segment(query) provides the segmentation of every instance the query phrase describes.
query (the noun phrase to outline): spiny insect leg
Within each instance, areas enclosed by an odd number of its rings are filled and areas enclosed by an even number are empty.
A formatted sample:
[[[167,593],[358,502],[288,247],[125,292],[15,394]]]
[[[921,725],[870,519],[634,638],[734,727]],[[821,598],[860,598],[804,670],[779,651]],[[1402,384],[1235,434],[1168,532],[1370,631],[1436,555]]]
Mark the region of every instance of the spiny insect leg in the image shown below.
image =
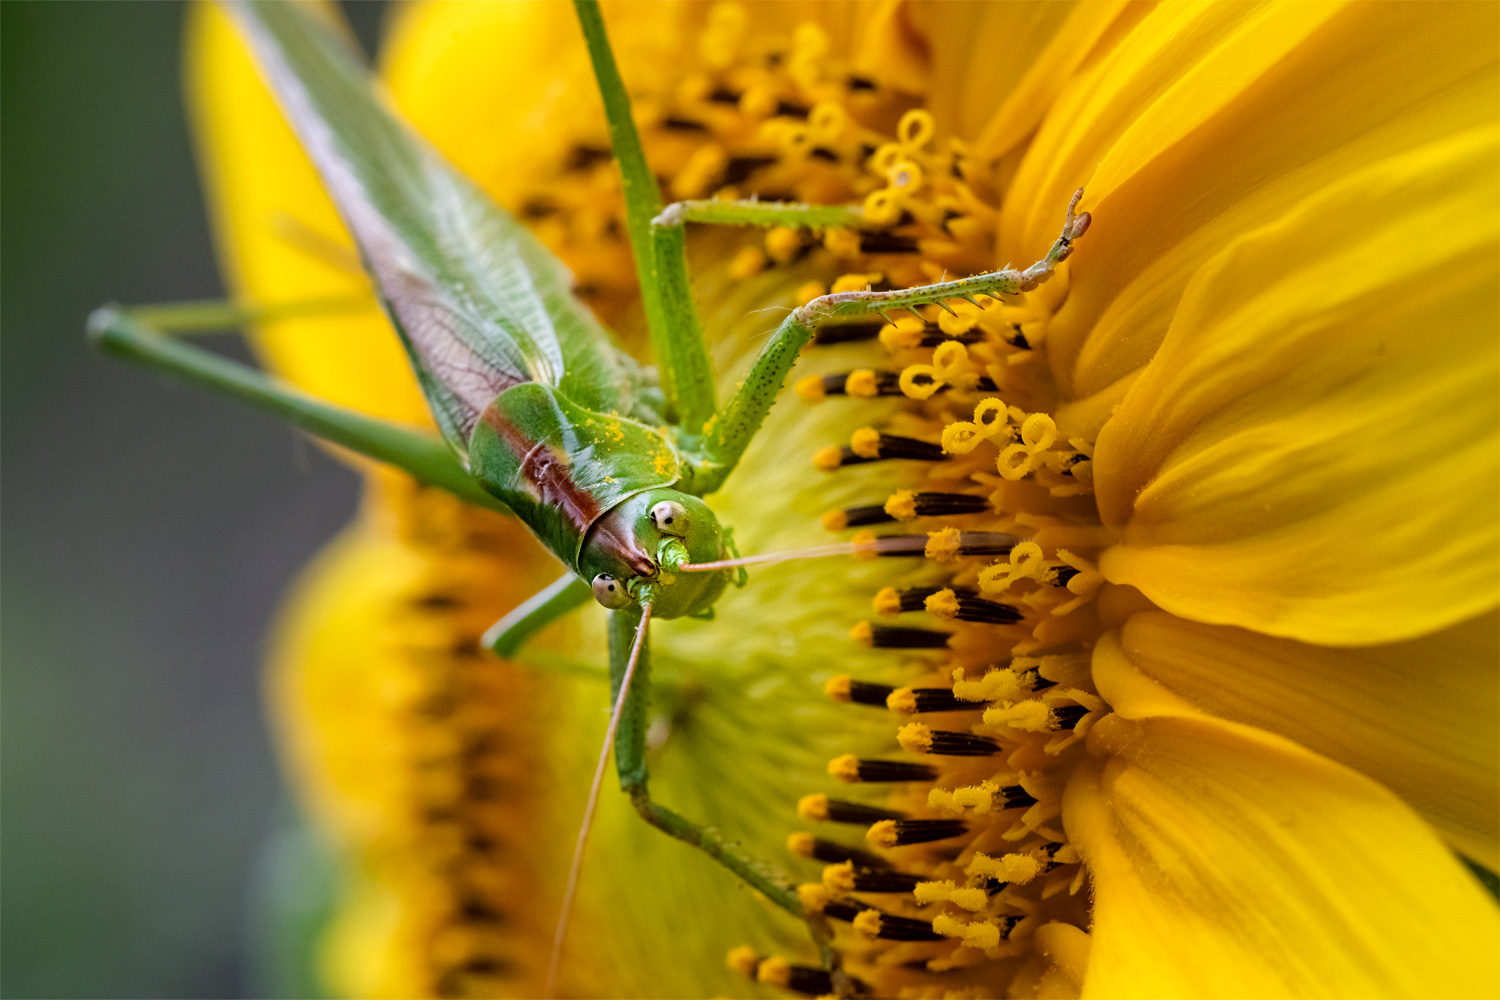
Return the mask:
[[[796,202],[763,202],[756,200],[693,200],[673,203],[651,220],[654,228],[679,227],[688,222],[736,226],[785,227],[817,229],[862,226],[865,216],[860,205],[818,205]]]

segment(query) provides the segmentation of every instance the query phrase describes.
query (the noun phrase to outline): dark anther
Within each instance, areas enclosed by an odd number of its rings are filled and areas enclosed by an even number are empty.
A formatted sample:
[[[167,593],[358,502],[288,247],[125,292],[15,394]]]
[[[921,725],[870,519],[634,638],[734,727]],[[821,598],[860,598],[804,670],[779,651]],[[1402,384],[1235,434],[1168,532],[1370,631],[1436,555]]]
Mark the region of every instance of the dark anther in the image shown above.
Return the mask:
[[[1063,565],[1051,569],[1047,575],[1048,582],[1057,587],[1065,587],[1081,571],[1071,566]]]
[[[856,867],[853,872],[854,891],[876,893],[904,893],[911,892],[919,882],[927,880],[921,876],[900,872]]]
[[[886,512],[883,505],[870,505],[845,508],[842,512],[845,527],[857,527],[892,522],[897,520]]]
[[[876,935],[879,939],[902,941],[935,941],[944,939],[933,930],[931,922],[881,913],[879,930]]]
[[[812,838],[810,858],[829,864],[839,864],[851,861],[857,870],[870,871],[889,868],[889,862],[875,854],[856,848],[819,838]]]
[[[554,214],[559,210],[555,203],[545,198],[537,197],[532,197],[523,202],[519,210],[521,218],[528,220],[538,220]]]
[[[777,162],[777,157],[753,156],[737,156],[729,159],[724,174],[724,183],[732,185],[742,183],[758,170]]]
[[[809,153],[810,158],[818,159],[826,162],[839,163],[841,159],[837,152],[822,146],[818,146],[813,148]]]
[[[988,498],[981,495],[939,492],[919,492],[912,495],[917,516],[949,516],[963,514],[987,512],[990,507]]]
[[[967,832],[968,826],[960,820],[938,819],[897,819],[895,823],[895,846],[902,846],[948,839],[959,836]]]
[[[572,147],[569,152],[563,168],[566,171],[580,171],[588,169],[602,162],[607,162],[612,159],[611,149],[583,144],[579,144]]]
[[[979,706],[975,703],[962,701],[956,698],[951,689],[936,687],[911,688],[916,704],[917,714],[972,710]]]
[[[712,102],[726,104],[737,105],[741,98],[741,94],[722,85],[715,87],[709,95],[707,99]]]
[[[831,901],[824,906],[823,913],[830,918],[846,922],[852,922],[858,914],[864,911],[874,909],[871,905],[858,900],[843,900]]]
[[[1039,672],[1039,668],[1033,667],[1020,673],[1021,678],[1030,688],[1033,692],[1044,690],[1056,685],[1056,682],[1043,678]]]
[[[827,324],[819,327],[815,334],[813,343],[819,345],[876,339],[883,325],[883,321],[871,323],[867,322],[861,323]]]
[[[976,383],[976,390],[985,393],[993,393],[999,390],[996,383],[989,376],[981,376]]]
[[[829,972],[821,968],[799,965],[789,965],[788,970],[788,979],[784,987],[792,991],[810,996],[827,996],[833,993],[832,977]]]
[[[691,119],[675,116],[667,116],[661,120],[662,127],[668,130],[681,132],[700,133],[708,131],[708,127],[704,123]]]
[[[809,857],[827,864],[840,864],[851,861],[857,871],[874,871],[889,868],[889,863],[879,856],[861,849],[840,844],[820,838],[812,838]]]
[[[497,925],[504,922],[504,913],[496,909],[485,901],[476,897],[470,897],[463,900],[458,908],[458,912],[465,922]]]
[[[1009,624],[1019,621],[1022,616],[1021,612],[1012,606],[978,598],[959,596],[957,600],[958,609],[955,617],[962,621],[990,624]]]
[[[902,820],[903,814],[897,811],[850,802],[843,800],[827,799],[827,821],[831,822],[861,825],[867,825],[884,820]]]
[[[976,328],[951,336],[943,332],[937,324],[930,323],[925,325],[922,331],[919,346],[926,347],[934,347],[950,341],[956,341],[966,344],[973,344],[983,340],[983,332]]]
[[[879,456],[875,457],[867,457],[855,454],[852,448],[847,445],[840,446],[839,467],[870,463],[879,460]]]
[[[935,730],[930,732],[930,744],[925,752],[937,755],[954,756],[990,756],[999,752],[1001,748],[997,742],[991,738],[975,734],[950,731]]]
[[[779,100],[773,115],[780,117],[791,117],[805,120],[810,112],[810,107],[785,100]]]
[[[1000,791],[1004,801],[1004,809],[1029,807],[1038,801],[1032,796],[1019,786],[1004,786]]]
[[[878,434],[878,457],[882,459],[908,459],[928,461],[941,461],[945,457],[941,444],[903,436],[882,434]]]
[[[895,689],[891,686],[858,681],[851,681],[849,687],[849,700],[856,703],[884,708],[886,704],[886,699]]]
[[[876,233],[860,233],[860,252],[867,254],[906,254],[918,252],[917,240],[911,237],[901,236],[885,232]]]
[[[1028,340],[1022,332],[1020,324],[1016,323],[1011,323],[1012,333],[1003,337],[1006,343],[1023,350],[1029,350],[1030,346]]]
[[[875,396],[896,396],[901,394],[899,383],[899,373],[886,370],[873,370],[874,383],[873,387]],[[848,382],[851,372],[825,374],[821,377],[825,395],[845,395],[848,391]],[[869,395],[866,391],[859,395]]]
[[[438,611],[449,610],[463,607],[465,603],[461,597],[452,594],[440,593],[428,593],[412,598],[411,603],[414,607],[425,610]]]
[[[852,91],[873,91],[877,89],[876,82],[868,78],[857,75],[850,75],[846,81],[848,88]]]
[[[951,633],[925,629],[899,626],[889,626],[869,624],[869,645],[875,648],[900,649],[927,649],[946,648]]]
[[[1019,540],[1015,535],[998,532],[960,532],[957,548],[957,554],[964,556],[991,555],[1007,555]]]
[[[1052,709],[1052,716],[1056,721],[1058,729],[1072,730],[1082,718],[1088,714],[1089,710],[1081,705],[1058,706]]]
[[[859,759],[856,766],[858,781],[863,782],[885,782],[934,781],[938,773],[936,769],[928,765],[913,762],[866,759]]]

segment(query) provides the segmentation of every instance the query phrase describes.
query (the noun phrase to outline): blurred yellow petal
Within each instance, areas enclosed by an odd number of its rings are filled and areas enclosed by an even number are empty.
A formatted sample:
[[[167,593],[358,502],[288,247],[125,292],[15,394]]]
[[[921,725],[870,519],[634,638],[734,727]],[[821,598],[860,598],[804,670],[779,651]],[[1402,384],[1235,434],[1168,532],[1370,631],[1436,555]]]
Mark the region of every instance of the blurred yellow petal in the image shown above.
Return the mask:
[[[1094,887],[1094,924],[1084,997],[1492,997],[1500,986],[1500,911],[1448,849],[1391,793],[1353,771],[1270,734],[1209,718],[1159,717],[1133,722],[1114,716],[1093,727],[1089,749],[1111,755],[1080,767],[1064,797],[1064,819],[1073,842],[1089,863]]]
[[[1087,185],[1086,205],[1100,221],[1074,257],[1074,288],[1049,330],[1050,361],[1060,383],[1078,395],[1090,395],[1147,361],[1163,336],[1187,279],[1229,240],[1364,164],[1494,120],[1500,10],[1485,4],[1167,4],[1160,6],[1108,55],[1069,84],[1032,144],[1004,202],[999,260],[1028,260],[1051,240],[1056,208],[1076,186]]]
[[[1500,601],[1495,511],[1500,504],[1500,368],[1493,322],[1497,307],[1497,132],[1488,128],[1365,169],[1225,249],[1189,286],[1166,342],[1100,434],[1093,469],[1104,522],[1124,528],[1123,543],[1105,552],[1099,567],[1111,582],[1133,584],[1160,606],[1184,617],[1328,644],[1368,644],[1414,637],[1474,616]]]
[[[1500,868],[1500,757],[1495,753],[1500,744],[1500,622],[1494,612],[1418,640],[1359,649],[1320,647],[1228,627],[1192,623],[1159,611],[1130,617],[1117,643],[1100,644],[1093,659],[1093,674],[1100,693],[1121,715],[1132,719],[1164,710],[1129,696],[1134,675],[1143,675],[1205,713],[1276,733],[1382,782],[1436,826],[1458,850],[1492,869]]]
[[[225,278],[237,299],[264,304],[284,304],[353,296],[366,302],[336,314],[264,324],[257,342],[269,365],[296,384],[325,399],[386,418],[427,425],[432,421],[397,338],[376,303],[345,230],[311,165],[264,84],[247,48],[224,11],[214,4],[197,4],[191,11],[187,49],[187,90]]]

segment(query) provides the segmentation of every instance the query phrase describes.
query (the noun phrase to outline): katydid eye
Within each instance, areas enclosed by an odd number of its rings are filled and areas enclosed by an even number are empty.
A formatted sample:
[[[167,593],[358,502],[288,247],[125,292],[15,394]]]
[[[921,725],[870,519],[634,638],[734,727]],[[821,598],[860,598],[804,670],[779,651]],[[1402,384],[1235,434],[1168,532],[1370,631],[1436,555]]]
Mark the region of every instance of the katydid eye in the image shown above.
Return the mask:
[[[685,507],[676,501],[661,501],[652,507],[649,516],[653,524],[660,533],[684,537],[689,532],[689,516]]]
[[[611,576],[602,573],[597,575],[592,582],[593,593],[598,603],[608,609],[617,610],[623,609],[631,604],[631,599],[622,583]]]

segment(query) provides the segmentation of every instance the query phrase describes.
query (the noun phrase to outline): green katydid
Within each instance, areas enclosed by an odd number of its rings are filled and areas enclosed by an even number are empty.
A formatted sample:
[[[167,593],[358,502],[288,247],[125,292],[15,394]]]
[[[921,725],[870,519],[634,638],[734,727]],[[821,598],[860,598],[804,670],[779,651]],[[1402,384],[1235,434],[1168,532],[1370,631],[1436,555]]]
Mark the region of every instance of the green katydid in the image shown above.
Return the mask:
[[[1024,290],[1048,278],[1090,222],[1070,204],[1061,235],[1045,258],[1025,270],[1010,269],[906,290],[828,294],[790,312],[765,346],[734,396],[721,406],[686,277],[683,229],[685,222],[822,227],[860,222],[858,208],[750,202],[681,203],[662,210],[595,0],[577,0],[579,18],[598,80],[625,195],[628,230],[657,369],[637,365],[571,293],[569,274],[547,249],[386,110],[359,61],[337,37],[293,5],[267,0],[242,0],[234,10],[271,85],[355,240],[382,304],[405,347],[444,440],[325,404],[257,372],[170,338],[170,333],[254,322],[265,314],[231,308],[101,309],[89,325],[102,348],[244,400],[340,445],[393,465],[475,504],[511,512],[572,571],[498,623],[485,642],[501,655],[513,655],[532,632],[592,598],[610,610],[610,670],[614,702],[559,915],[549,985],[555,975],[589,826],[612,746],[622,787],[648,822],[710,854],[787,911],[804,916],[791,885],[714,833],[650,800],[644,748],[647,721],[643,683],[650,619],[707,616],[732,579],[743,585],[744,565],[780,556],[739,558],[704,498],[721,486],[766,418],[801,350],[822,322]]]

